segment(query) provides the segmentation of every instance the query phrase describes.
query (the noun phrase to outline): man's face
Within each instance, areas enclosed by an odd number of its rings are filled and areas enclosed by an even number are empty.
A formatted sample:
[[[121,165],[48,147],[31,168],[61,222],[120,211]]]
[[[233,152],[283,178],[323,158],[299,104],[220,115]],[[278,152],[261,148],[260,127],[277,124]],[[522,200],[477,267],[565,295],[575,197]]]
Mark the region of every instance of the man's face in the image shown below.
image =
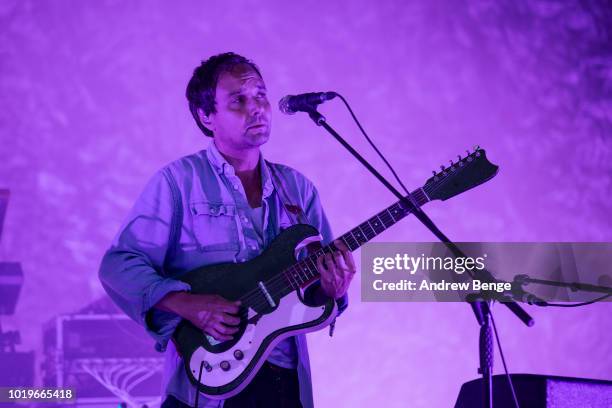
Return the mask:
[[[217,83],[215,99],[216,103],[216,112],[211,114],[205,124],[214,134],[215,140],[218,146],[228,148],[235,151],[254,148],[263,145],[269,138],[271,127],[271,109],[263,79],[248,65],[242,64],[236,66],[220,75]]]

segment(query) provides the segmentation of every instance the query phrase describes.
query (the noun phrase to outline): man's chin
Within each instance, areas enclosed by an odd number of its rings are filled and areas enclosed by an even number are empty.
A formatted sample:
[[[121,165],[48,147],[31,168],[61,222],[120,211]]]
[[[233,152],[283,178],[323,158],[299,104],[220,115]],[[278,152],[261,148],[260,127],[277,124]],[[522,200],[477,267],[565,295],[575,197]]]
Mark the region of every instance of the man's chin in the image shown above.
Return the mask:
[[[270,134],[269,129],[263,129],[259,131],[256,129],[252,130],[249,130],[245,136],[250,143],[255,146],[259,146],[265,144],[269,140]]]

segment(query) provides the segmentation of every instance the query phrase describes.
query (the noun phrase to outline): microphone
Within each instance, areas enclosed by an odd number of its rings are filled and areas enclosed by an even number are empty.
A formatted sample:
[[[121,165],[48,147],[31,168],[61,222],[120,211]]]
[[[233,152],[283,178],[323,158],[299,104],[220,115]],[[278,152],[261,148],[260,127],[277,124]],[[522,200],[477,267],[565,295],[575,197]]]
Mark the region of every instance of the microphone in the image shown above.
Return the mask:
[[[531,305],[544,306],[542,307],[548,306],[548,303],[544,300],[531,293],[525,291],[522,286],[526,284],[529,275],[516,275],[512,284],[512,288],[510,294],[513,299],[517,301],[527,303]]]
[[[279,110],[283,113],[290,115],[294,114],[297,112],[310,112],[316,109],[316,106],[336,97],[338,95],[334,92],[318,92],[316,93],[307,93],[296,95],[288,95],[282,98],[279,102]]]

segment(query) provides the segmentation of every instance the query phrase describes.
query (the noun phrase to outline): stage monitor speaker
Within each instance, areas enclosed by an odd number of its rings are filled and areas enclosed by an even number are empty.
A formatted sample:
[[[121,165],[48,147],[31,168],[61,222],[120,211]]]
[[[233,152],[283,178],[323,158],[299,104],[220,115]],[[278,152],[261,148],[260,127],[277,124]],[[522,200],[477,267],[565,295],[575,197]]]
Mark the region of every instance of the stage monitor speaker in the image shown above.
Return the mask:
[[[612,408],[612,381],[597,380],[578,378],[525,374],[510,374],[520,407],[539,408],[574,408],[578,407],[601,408]],[[482,408],[482,379],[477,379],[463,384],[454,408]],[[507,377],[503,375],[494,375],[493,382],[494,408],[515,408]]]

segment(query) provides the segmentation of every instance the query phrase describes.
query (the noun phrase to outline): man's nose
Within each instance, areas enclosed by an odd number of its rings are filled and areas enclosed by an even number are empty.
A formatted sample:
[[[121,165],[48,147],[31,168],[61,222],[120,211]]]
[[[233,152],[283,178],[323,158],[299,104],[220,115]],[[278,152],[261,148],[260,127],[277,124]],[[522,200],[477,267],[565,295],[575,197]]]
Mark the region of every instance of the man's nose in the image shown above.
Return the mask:
[[[252,115],[260,113],[264,113],[263,112],[265,108],[265,103],[261,99],[255,98],[249,98],[248,102],[247,107],[248,112]]]

